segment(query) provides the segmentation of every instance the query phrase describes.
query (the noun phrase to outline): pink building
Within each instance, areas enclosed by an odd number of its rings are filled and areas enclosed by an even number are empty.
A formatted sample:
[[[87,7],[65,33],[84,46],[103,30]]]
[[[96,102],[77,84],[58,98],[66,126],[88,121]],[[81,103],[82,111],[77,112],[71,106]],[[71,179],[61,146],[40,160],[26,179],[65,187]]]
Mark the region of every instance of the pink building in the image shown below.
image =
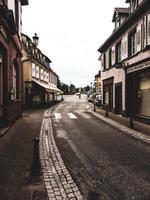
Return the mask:
[[[135,119],[150,124],[150,13],[149,0],[126,0],[126,3],[130,6],[127,8],[115,8],[113,16],[113,21],[115,25],[115,29],[108,39],[102,44],[98,50],[101,54],[100,61],[101,59],[102,72],[101,74],[102,82],[103,104],[109,104],[109,111],[125,116],[129,116],[134,113]]]
[[[22,76],[22,64],[21,59],[22,55],[21,50],[22,46],[20,37],[21,33],[22,20],[21,17],[22,15],[21,10],[22,6],[28,4],[28,0],[0,0],[0,126],[4,126],[13,123],[17,118],[21,116],[22,110],[22,99],[23,95]]]

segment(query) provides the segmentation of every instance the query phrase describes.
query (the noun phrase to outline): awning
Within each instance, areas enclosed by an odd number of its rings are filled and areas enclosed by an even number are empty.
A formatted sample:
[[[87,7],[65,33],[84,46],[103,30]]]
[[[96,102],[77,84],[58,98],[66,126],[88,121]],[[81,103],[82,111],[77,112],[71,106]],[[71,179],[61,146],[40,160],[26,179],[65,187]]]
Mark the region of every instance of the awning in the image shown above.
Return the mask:
[[[56,87],[53,87],[47,84],[40,82],[39,82],[35,80],[31,80],[34,82],[44,88],[49,92],[57,92],[61,93],[62,91]]]

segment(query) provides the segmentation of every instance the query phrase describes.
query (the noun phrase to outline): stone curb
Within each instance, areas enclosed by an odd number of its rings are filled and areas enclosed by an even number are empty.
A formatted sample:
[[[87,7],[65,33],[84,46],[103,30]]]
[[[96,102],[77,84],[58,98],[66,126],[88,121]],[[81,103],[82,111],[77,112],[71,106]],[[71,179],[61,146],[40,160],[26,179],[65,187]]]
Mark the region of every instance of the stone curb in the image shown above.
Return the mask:
[[[129,128],[124,125],[121,124],[109,118],[105,117],[99,113],[93,112],[92,110],[88,111],[90,112],[97,117],[102,120],[116,128],[131,136],[144,142],[150,144],[150,136],[146,135],[142,133]]]
[[[10,128],[11,127],[5,127],[7,128],[3,128],[0,132],[0,137],[1,137],[7,133]]]
[[[53,134],[51,119],[51,113],[52,109],[49,109],[45,111],[42,123],[40,135],[40,154],[41,164],[43,175],[43,177],[45,185],[49,200],[82,200],[84,199],[79,190],[76,184],[65,166],[55,142]]]

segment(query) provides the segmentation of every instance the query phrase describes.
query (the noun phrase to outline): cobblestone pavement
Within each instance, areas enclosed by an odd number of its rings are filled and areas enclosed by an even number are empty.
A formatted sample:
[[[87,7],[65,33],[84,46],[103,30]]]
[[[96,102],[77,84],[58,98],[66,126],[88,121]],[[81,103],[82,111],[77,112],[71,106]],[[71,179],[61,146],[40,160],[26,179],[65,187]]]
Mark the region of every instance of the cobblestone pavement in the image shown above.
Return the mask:
[[[40,156],[43,175],[46,189],[50,200],[83,200],[83,197],[80,192],[79,189],[69,173],[65,166],[55,142],[53,135],[51,120],[51,111],[50,109],[46,111],[45,111],[40,134]]]

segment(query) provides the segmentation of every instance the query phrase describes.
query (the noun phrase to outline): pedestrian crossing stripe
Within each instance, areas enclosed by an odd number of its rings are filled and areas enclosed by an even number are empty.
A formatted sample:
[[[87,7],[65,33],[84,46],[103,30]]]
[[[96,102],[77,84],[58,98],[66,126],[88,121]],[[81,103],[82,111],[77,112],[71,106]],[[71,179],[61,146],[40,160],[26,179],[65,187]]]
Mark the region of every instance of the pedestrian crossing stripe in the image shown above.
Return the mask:
[[[62,119],[61,113],[54,113],[55,117],[55,119]]]
[[[68,113],[66,114],[70,117],[68,118],[74,119],[78,118],[72,113]]]
[[[79,111],[76,111],[76,113],[80,114],[83,118],[88,119],[92,118],[91,117],[91,116],[87,114],[82,111],[83,112]],[[77,119],[78,118],[75,114],[71,113],[67,113],[67,116],[71,119]],[[54,117],[56,120],[61,119],[62,119],[62,117],[61,113],[54,113]]]

